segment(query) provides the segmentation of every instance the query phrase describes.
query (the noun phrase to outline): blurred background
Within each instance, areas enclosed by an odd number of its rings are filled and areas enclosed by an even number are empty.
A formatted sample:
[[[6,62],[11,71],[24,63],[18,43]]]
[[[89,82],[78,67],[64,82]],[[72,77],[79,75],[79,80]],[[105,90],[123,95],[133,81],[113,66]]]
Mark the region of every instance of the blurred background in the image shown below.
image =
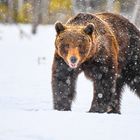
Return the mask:
[[[36,31],[35,32],[36,27],[40,24],[53,24],[58,20],[64,22],[69,18],[74,15],[80,12],[89,12],[93,13],[100,12],[104,12],[106,11],[124,15],[126,17],[137,26],[140,27],[140,0],[0,0],[0,22],[3,23],[22,23],[26,24],[28,23],[32,24],[34,28],[32,32],[35,33]]]

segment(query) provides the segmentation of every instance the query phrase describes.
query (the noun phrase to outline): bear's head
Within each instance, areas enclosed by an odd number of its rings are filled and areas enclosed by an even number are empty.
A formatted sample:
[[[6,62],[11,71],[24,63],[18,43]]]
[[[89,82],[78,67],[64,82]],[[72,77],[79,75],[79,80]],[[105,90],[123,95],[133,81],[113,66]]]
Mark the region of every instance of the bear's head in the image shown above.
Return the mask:
[[[94,30],[94,25],[91,23],[85,26],[69,25],[63,25],[62,23],[58,22],[55,24],[55,28],[57,33],[55,42],[56,50],[57,54],[61,57],[62,57],[64,61],[68,64],[70,68],[74,68],[73,69],[78,67],[84,62],[88,59],[86,58],[89,57],[92,48],[92,52],[93,50],[93,37],[92,37]]]

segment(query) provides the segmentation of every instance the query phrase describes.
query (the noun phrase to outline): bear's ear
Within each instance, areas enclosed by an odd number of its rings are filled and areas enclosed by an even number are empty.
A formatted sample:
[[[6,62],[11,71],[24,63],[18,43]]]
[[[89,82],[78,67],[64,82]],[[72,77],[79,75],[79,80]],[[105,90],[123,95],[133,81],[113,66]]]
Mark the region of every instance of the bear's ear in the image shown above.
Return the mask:
[[[60,22],[56,22],[58,23],[55,23],[55,29],[57,33],[58,34],[65,30],[65,29],[64,25]]]
[[[89,35],[93,35],[92,34],[94,30],[95,29],[94,24],[90,23],[84,28],[84,32]]]

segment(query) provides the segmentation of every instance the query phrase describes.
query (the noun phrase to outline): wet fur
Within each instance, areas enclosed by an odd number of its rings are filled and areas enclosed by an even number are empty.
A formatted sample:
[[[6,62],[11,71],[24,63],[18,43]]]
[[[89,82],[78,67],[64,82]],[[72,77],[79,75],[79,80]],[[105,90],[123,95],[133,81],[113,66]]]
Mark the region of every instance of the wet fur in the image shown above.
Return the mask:
[[[72,27],[77,26],[85,26],[89,23],[93,23],[95,26],[95,31],[93,36],[91,37],[94,44],[94,35],[95,38],[99,37],[97,44],[98,44],[96,51],[91,51],[91,52],[83,63],[79,67],[75,69],[71,69],[57,52],[57,48],[54,56],[54,60],[52,70],[52,83],[53,97],[54,109],[61,110],[71,110],[71,105],[76,93],[75,88],[76,90],[76,81],[78,76],[82,71],[85,73],[86,77],[93,81],[94,91],[94,97],[89,112],[94,112],[105,113],[103,112],[112,113],[120,113],[120,105],[122,90],[126,84],[135,92],[138,97],[140,97],[140,33],[138,29],[124,17],[110,13],[92,14],[87,14],[81,13],[76,16],[68,21],[66,25]],[[107,43],[103,42],[107,40]]]

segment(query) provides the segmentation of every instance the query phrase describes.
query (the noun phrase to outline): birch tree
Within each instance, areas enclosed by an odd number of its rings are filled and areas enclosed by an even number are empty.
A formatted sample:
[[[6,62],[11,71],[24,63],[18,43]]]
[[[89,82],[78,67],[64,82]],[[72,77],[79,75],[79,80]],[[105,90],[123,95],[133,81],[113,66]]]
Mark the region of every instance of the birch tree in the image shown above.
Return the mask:
[[[10,23],[13,23],[14,21],[14,0],[8,0],[8,16],[7,19],[8,17],[7,21]]]

